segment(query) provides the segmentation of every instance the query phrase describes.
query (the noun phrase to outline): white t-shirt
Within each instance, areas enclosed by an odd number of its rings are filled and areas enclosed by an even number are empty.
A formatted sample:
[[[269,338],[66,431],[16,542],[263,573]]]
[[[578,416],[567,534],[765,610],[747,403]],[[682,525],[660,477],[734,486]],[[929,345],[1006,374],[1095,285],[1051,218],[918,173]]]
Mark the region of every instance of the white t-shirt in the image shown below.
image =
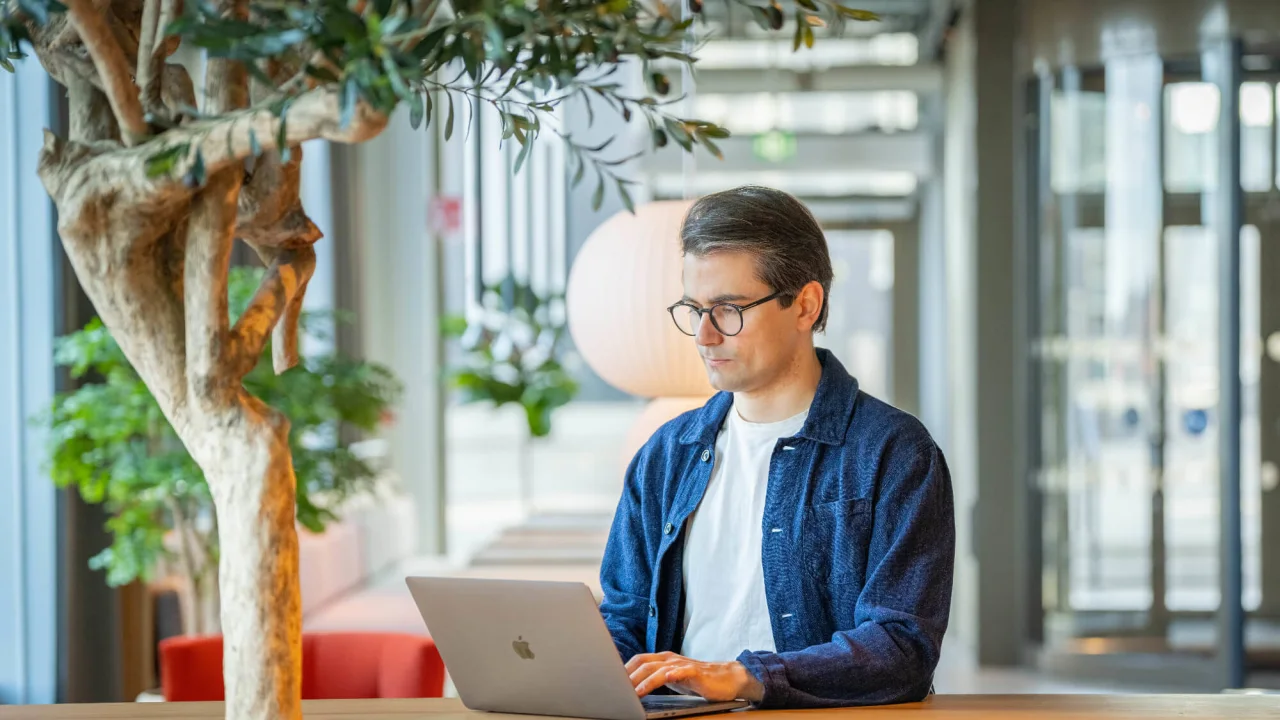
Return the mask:
[[[743,650],[775,652],[762,568],[762,527],[770,461],[778,439],[794,436],[802,428],[809,411],[775,423],[751,423],[743,420],[733,406],[717,437],[715,465],[704,498],[688,522],[683,561],[685,597],[684,636],[680,655],[704,662],[734,661]]]

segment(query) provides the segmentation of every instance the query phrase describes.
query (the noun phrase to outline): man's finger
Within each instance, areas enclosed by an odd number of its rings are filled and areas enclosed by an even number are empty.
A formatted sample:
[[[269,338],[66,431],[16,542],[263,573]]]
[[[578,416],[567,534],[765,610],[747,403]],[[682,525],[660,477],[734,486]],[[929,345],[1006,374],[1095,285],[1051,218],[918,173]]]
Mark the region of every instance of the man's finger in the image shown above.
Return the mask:
[[[698,667],[692,664],[683,662],[680,664],[665,664],[661,666],[635,687],[640,697],[649,694],[664,686],[668,686],[694,679],[698,676]]]
[[[630,677],[634,688],[646,679],[663,668],[665,664],[661,661],[646,662],[631,672]]]
[[[665,667],[661,667],[648,676],[643,681],[636,685],[636,691],[638,696],[643,697],[648,695],[667,684],[669,669]]]
[[[662,660],[668,657],[674,656],[675,653],[665,652],[663,653],[644,653],[633,656],[625,665],[628,672],[632,672],[643,664]]]

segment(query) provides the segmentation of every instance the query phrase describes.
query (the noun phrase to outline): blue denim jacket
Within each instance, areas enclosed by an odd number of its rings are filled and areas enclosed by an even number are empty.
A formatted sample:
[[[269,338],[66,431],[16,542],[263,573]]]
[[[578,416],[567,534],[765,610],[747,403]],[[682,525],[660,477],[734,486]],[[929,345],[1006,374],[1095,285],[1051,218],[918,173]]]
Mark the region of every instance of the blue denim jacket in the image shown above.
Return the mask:
[[[823,371],[806,423],[795,437],[779,440],[771,458],[763,524],[762,567],[776,653],[745,649],[737,659],[764,685],[763,708],[831,707],[918,701],[928,696],[950,610],[954,551],[954,512],[950,476],[942,453],[918,420],[864,393],[829,350],[817,350]],[[716,439],[733,397],[722,391],[701,408],[679,416],[659,429],[630,463],[602,564],[602,614],[624,661],[641,652],[680,651],[683,606],[682,557],[686,521],[701,501],[714,465]]]

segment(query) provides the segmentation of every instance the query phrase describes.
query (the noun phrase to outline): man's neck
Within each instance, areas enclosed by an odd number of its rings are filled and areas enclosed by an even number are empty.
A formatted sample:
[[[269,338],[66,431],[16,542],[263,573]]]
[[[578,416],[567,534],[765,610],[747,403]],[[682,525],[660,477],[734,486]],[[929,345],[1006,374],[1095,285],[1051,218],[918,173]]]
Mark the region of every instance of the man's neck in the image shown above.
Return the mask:
[[[784,420],[807,410],[811,405],[821,378],[822,367],[814,348],[810,346],[798,353],[786,370],[767,386],[755,391],[740,392],[734,393],[734,409],[746,421],[756,423],[769,423]]]

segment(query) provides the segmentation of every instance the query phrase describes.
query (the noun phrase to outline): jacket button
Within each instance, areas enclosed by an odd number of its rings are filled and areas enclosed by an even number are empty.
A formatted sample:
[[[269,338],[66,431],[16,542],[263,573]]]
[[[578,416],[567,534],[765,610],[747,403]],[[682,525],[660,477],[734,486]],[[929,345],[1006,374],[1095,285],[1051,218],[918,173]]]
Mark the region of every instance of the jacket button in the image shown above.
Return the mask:
[[[670,535],[674,528],[673,523],[667,522],[664,528],[664,534]]]
[[[704,450],[701,456],[701,460],[706,463],[710,458],[711,453],[709,449],[704,449]]]
[[[650,604],[649,609],[649,614],[652,618],[656,616],[656,607]]]

